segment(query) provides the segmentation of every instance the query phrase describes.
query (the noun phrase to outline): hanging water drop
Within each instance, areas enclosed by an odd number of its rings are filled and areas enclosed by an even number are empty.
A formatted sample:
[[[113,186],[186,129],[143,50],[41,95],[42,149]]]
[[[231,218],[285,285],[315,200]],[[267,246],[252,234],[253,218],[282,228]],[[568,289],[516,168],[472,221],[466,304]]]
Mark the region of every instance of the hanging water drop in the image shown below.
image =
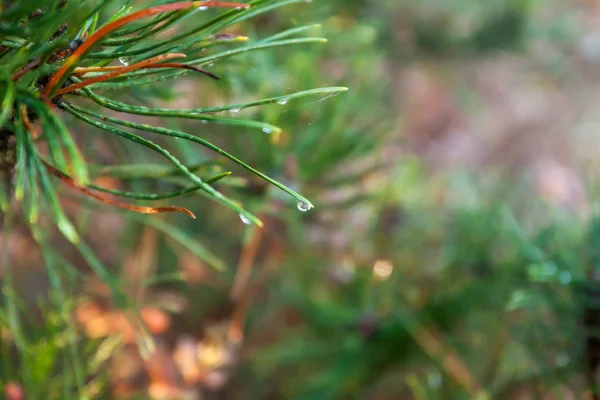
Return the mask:
[[[83,40],[78,38],[73,40],[69,43],[69,49],[72,50],[76,50],[83,42]]]
[[[284,105],[287,104],[289,100],[287,99],[282,99],[276,102],[280,105]]]
[[[239,216],[242,222],[247,225],[250,225],[251,223],[250,219],[249,219],[244,215],[240,213]]]
[[[565,285],[566,285],[570,283],[572,279],[572,277],[571,273],[567,271],[562,271],[558,276],[559,282]]]
[[[266,126],[265,125],[262,129],[263,132],[267,134],[271,134],[273,131],[274,130],[270,127]]]
[[[237,107],[235,108],[230,109],[230,112],[235,113],[237,113],[241,111],[241,108]]]
[[[121,64],[125,66],[128,66],[131,62],[133,59],[133,57],[119,57],[118,59]]]
[[[208,6],[201,6],[197,8],[199,9],[197,10],[204,11],[208,9]]]
[[[564,367],[568,365],[570,361],[570,357],[569,356],[566,352],[561,352],[563,353],[559,353],[555,358],[555,364],[559,367]]]
[[[306,212],[312,208],[312,205],[309,203],[304,202],[299,200],[297,203],[297,207],[299,211],[304,212]]]

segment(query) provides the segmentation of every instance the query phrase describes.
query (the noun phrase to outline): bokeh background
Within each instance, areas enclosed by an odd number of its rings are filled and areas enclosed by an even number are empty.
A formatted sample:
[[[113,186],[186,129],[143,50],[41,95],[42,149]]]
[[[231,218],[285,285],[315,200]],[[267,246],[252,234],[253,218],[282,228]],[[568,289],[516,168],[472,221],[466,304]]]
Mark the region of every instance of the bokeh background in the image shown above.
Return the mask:
[[[144,355],[128,315],[114,307],[105,286],[91,274],[73,293],[73,309],[80,332],[82,372],[91,398],[215,399],[591,399],[600,355],[598,300],[600,295],[600,220],[597,213],[600,129],[600,0],[352,0],[316,0],[279,9],[229,30],[255,40],[295,26],[319,23],[301,35],[324,35],[329,44],[294,46],[249,53],[210,66],[223,79],[215,83],[189,76],[126,95],[144,103],[148,91],[183,108],[245,101],[322,86],[348,86],[350,90],[337,96],[305,99],[240,111],[238,115],[260,119],[283,127],[281,135],[250,134],[238,128],[212,127],[203,135],[311,199],[316,209],[303,213],[275,188],[234,169],[233,183],[223,189],[264,219],[264,229],[247,226],[236,215],[196,194],[178,202],[200,213],[195,221],[176,216],[139,218],[67,203],[97,254],[122,277],[124,288],[135,299],[155,341],[155,349]],[[42,393],[66,378],[55,364],[65,323],[40,303],[38,295],[47,290],[44,266],[26,230],[17,228],[9,238],[17,295],[33,315],[36,337],[28,363]],[[118,156],[132,162],[148,162],[147,155],[119,149],[102,137],[88,137],[86,147],[112,162]],[[190,163],[205,162],[207,155],[180,142],[174,151]],[[87,268],[62,242],[66,276]],[[9,351],[2,354],[4,378],[19,385]],[[188,131],[199,130],[197,122],[178,125]],[[151,184],[140,179],[130,184],[143,189]],[[4,331],[3,341],[10,344],[14,335]],[[118,185],[106,177],[103,185]]]

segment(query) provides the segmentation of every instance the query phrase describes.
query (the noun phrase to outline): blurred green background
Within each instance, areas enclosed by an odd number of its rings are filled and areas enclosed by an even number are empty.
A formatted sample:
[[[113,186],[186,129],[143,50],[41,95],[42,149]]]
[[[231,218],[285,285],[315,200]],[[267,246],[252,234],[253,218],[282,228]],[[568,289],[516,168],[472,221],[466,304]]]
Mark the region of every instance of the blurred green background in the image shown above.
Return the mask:
[[[267,135],[220,126],[205,132],[208,138],[311,199],[316,209],[303,213],[278,190],[235,169],[232,184],[221,188],[264,219],[264,229],[247,226],[229,211],[194,194],[177,204],[201,211],[195,221],[172,215],[145,220],[72,207],[79,226],[88,227],[88,239],[102,260],[122,274],[124,285],[137,301],[156,341],[156,349],[143,360],[123,314],[113,308],[104,287],[91,277],[76,293],[73,308],[82,333],[82,368],[90,398],[211,399],[591,399],[600,353],[598,300],[600,295],[600,224],[596,204],[600,122],[597,111],[600,100],[600,2],[595,0],[448,0],[315,0],[278,9],[231,30],[257,40],[296,26],[319,23],[300,35],[328,37],[326,45],[301,45],[247,53],[210,67],[223,79],[216,83],[190,77],[147,89],[182,108],[248,101],[321,86],[348,86],[350,91],[326,98],[311,98],[229,113],[256,118],[283,127],[282,134]],[[61,368],[41,366],[54,363],[64,325],[41,307],[46,323],[40,330],[29,360],[41,388],[51,387],[61,380]],[[16,262],[16,293],[30,293],[32,307],[45,284],[40,282],[42,267],[26,234],[15,232],[10,247]],[[206,161],[206,156],[181,142],[175,151],[189,163]],[[20,379],[10,362],[3,362],[2,376],[15,383]],[[112,144],[91,139],[88,148],[107,155]],[[66,253],[64,262],[78,269],[81,261]],[[124,152],[129,162],[148,160],[142,155]],[[187,131],[198,129],[198,122],[181,124]],[[130,95],[144,102],[144,90]],[[217,272],[209,264],[224,266]]]

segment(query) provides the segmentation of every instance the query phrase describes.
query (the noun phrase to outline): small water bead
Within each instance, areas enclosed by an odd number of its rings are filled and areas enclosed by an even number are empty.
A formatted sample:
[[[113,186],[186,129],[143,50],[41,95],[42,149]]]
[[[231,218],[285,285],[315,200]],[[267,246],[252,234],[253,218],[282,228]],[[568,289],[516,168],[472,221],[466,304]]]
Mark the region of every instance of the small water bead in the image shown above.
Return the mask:
[[[121,64],[125,66],[127,66],[133,61],[133,57],[119,57],[118,59]]]
[[[438,388],[442,385],[443,381],[443,378],[441,374],[437,372],[430,373],[427,379],[430,386],[434,388]]]
[[[83,42],[83,40],[81,39],[73,39],[69,44],[69,48],[72,50],[76,50]]]
[[[230,112],[235,113],[236,113],[240,112],[242,108],[239,108],[238,107],[230,109]]]
[[[251,221],[244,215],[240,213],[239,215],[240,219],[244,224],[249,225],[251,224]]]
[[[197,10],[204,11],[208,9],[208,6],[201,6],[197,8],[199,9]]]
[[[279,103],[277,104],[283,105],[287,104],[289,100],[287,99],[282,99],[276,102]]]
[[[564,271],[559,274],[558,278],[560,282],[561,283],[565,285],[569,284],[571,282],[572,278],[572,277],[571,273],[567,271]]]
[[[555,360],[555,364],[559,367],[564,367],[568,365],[570,361],[570,357],[569,356],[566,352],[563,352],[556,355]]]
[[[269,134],[273,133],[274,130],[271,127],[265,126],[262,129],[262,130],[264,133]]]
[[[312,205],[308,203],[302,201],[298,201],[297,203],[297,207],[299,211],[303,212],[307,212],[308,211],[312,208]]]

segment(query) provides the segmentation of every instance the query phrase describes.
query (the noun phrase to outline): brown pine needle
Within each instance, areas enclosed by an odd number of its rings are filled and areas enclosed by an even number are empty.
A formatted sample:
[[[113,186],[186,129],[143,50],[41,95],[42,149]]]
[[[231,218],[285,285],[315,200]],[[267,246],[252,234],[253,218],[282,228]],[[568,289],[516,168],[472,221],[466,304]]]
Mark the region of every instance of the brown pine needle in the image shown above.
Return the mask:
[[[161,61],[170,59],[187,57],[182,53],[169,53],[147,59],[128,66],[121,67],[120,69],[98,76],[85,80],[61,89],[56,92],[56,95],[62,95],[93,84],[106,81],[127,73],[144,68],[150,65],[156,64]]]
[[[189,210],[185,208],[173,206],[157,207],[138,206],[113,200],[93,192],[87,188],[79,185],[69,176],[48,163],[44,159],[42,161],[49,172],[71,187],[83,193],[88,196],[107,204],[120,208],[144,214],[152,214],[174,212],[181,212],[195,219],[195,215]]]
[[[74,74],[81,75],[83,75],[87,73],[96,72],[105,72],[121,70],[125,66],[104,66],[102,67],[78,67],[74,69]]]
[[[218,80],[220,77],[210,72],[198,67],[191,65],[180,63],[162,63],[158,64],[147,65],[143,68],[148,69],[173,68],[186,69],[194,71],[201,73]],[[106,66],[104,67],[79,67],[75,68],[74,73],[81,75],[92,72],[101,72],[116,71],[126,67],[120,66]]]
[[[258,253],[258,249],[262,241],[263,229],[259,228],[255,228],[251,235],[250,241],[244,245],[240,258],[236,275],[235,276],[232,288],[230,292],[230,298],[237,301],[241,298],[246,290],[252,272],[254,261]]]
[[[180,63],[163,63],[149,66],[146,68],[173,68],[186,69],[201,73],[215,79],[219,80],[220,77],[210,72],[198,67],[192,65]]]
[[[255,227],[248,242],[243,247],[233,285],[230,294],[230,299],[237,303],[232,315],[228,331],[228,339],[231,343],[238,344],[242,342],[244,335],[244,326],[247,314],[251,304],[256,294],[256,288],[248,290],[248,284],[259,248],[263,238],[263,229],[259,227]]]
[[[184,213],[192,218],[196,218],[194,214],[189,210],[181,207],[172,206],[158,207],[137,206],[117,201],[111,199],[93,192],[87,188],[79,185],[69,176],[42,159],[43,163],[49,172],[57,177],[63,182],[70,186],[87,195],[106,204],[120,208],[145,214],[151,214],[173,212],[180,212]],[[39,132],[30,121],[26,111],[26,107],[21,105],[20,110],[21,116],[28,131],[29,131],[33,138],[39,136]]]
[[[141,10],[125,16],[105,25],[99,29],[80,45],[62,65],[51,78],[42,93],[44,96],[49,97],[64,76],[69,72],[71,68],[77,64],[85,53],[95,44],[107,35],[119,28],[142,18],[158,14],[195,7],[218,7],[248,9],[250,5],[239,3],[212,1],[187,1],[161,5],[156,6]]]
[[[37,139],[40,135],[39,131],[33,124],[30,120],[27,114],[25,105],[21,105],[20,110],[21,116],[25,125],[27,129],[30,133],[33,139]]]
[[[31,61],[28,63],[20,70],[11,77],[12,81],[17,81],[21,76],[30,71],[38,67],[39,67],[39,60],[33,60],[35,61]]]

